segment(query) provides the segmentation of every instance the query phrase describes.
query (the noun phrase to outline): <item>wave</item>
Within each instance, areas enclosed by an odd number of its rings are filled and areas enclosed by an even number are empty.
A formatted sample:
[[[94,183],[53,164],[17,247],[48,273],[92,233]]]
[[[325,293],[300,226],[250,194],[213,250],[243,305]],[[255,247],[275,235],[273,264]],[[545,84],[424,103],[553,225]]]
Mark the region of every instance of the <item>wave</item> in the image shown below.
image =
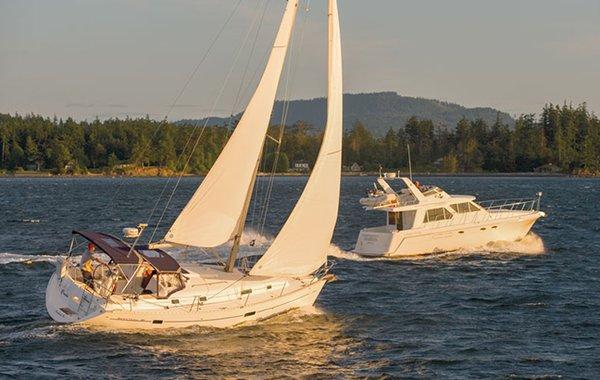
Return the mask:
[[[24,254],[4,253],[0,253],[0,265],[4,265],[12,263],[18,263],[31,264],[39,262],[44,262],[57,263],[64,256],[48,255],[30,255]]]

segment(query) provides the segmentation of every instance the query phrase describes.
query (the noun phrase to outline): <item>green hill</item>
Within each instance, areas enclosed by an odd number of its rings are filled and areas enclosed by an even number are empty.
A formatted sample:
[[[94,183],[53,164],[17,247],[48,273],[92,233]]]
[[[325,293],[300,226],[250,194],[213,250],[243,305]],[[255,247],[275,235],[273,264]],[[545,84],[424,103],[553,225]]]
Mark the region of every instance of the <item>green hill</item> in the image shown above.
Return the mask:
[[[410,117],[415,116],[419,118],[432,120],[436,125],[452,129],[456,127],[457,122],[463,118],[470,120],[482,119],[490,125],[494,123],[498,115],[505,124],[514,125],[514,119],[508,114],[488,107],[482,108],[467,108],[456,104],[435,100],[402,96],[394,92],[381,92],[377,93],[344,94],[344,117],[345,129],[349,129],[358,119],[377,136],[382,136],[391,127],[395,129],[404,126]],[[318,129],[322,128],[325,122],[326,114],[326,98],[317,98],[308,100],[291,100],[286,124],[290,125],[298,121],[304,121],[313,125]],[[281,122],[283,102],[276,102],[272,118],[273,124]],[[211,118],[211,124],[229,124],[229,118]],[[193,123],[204,122],[204,120],[182,120],[181,123]],[[236,115],[236,120],[240,115]]]

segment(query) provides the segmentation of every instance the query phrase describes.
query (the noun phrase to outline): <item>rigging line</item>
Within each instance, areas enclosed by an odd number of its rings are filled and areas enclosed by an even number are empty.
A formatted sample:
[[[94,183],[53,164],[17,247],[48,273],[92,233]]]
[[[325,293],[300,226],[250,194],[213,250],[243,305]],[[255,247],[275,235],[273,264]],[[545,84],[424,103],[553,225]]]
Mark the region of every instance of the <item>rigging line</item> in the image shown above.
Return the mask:
[[[274,181],[275,173],[280,155],[283,136],[287,120],[290,102],[289,99],[289,93],[294,84],[298,66],[298,61],[292,61],[294,62],[288,69],[288,75],[286,79],[286,86],[284,94],[284,102],[282,106],[282,115],[280,127],[279,141],[276,150],[268,187],[263,213],[259,230],[261,234],[264,232],[264,227],[270,203]],[[297,51],[295,51],[295,56],[301,57],[301,54],[303,45],[305,28],[307,22],[310,5],[311,0],[307,0],[306,5],[306,12],[301,25]]]
[[[264,184],[262,180],[258,180],[255,186],[255,192],[253,196],[252,215],[251,219],[252,221],[252,226],[254,227],[256,216],[255,218],[256,213],[259,208],[258,203]],[[269,54],[270,50],[270,46],[265,49],[265,50],[261,59],[259,60],[251,78],[246,87],[242,93],[247,94],[250,90],[252,85],[255,81],[257,77],[262,66],[259,62],[264,62],[267,58]],[[266,153],[264,151],[261,160],[261,168],[260,172],[265,172],[267,165],[265,158]]]
[[[253,22],[252,27],[258,19],[258,25],[254,37],[250,51],[238,89],[234,103],[231,110],[230,116],[229,125],[231,125],[235,110],[239,103],[243,86],[247,75],[251,60],[254,55],[256,49],[256,45],[263,23],[264,19],[270,0],[266,0],[264,4],[263,10],[261,14],[257,12],[257,18]],[[258,17],[260,14],[260,20]]]
[[[166,123],[169,116],[177,104],[179,100],[189,85],[201,66],[208,57],[213,48],[214,47],[227,26],[230,22],[237,11],[243,0],[239,0],[236,4],[223,25],[221,27],[209,45],[209,46],[202,57],[188,77],[184,85],[175,98],[164,117],[162,121],[157,124],[150,138],[142,150],[141,155],[144,155],[152,143],[152,141],[156,136],[160,127]],[[114,194],[109,201],[109,205],[114,205],[114,201],[124,185],[124,181],[121,181]]]
[[[231,112],[229,121],[229,125],[233,125],[234,113],[240,101],[243,87],[250,65],[251,60],[256,50],[256,44],[258,40],[259,35],[263,25],[264,19],[270,0],[264,2],[263,12],[261,16],[259,22],[250,51],[244,70],[236,96]],[[252,225],[254,222],[255,206],[256,204],[254,200],[252,207]],[[253,197],[256,197],[259,191],[256,183],[253,190]],[[255,72],[251,79],[255,78],[256,70]],[[252,80],[248,82],[248,87],[252,82]]]
[[[266,185],[266,191],[265,196],[263,200],[261,208],[261,212],[259,216],[259,233],[262,234],[264,224],[263,219],[266,223],[266,209],[268,201],[271,185],[272,178],[274,177],[274,172],[276,167],[274,163],[271,170],[272,173]],[[294,50],[296,39],[292,39],[289,50],[289,62],[286,68],[286,76],[284,88],[284,95],[283,97],[285,103],[286,98],[287,100],[290,78],[290,72],[294,62],[295,50]],[[278,147],[276,147],[274,152],[270,154],[275,153],[274,162],[277,155],[277,151]],[[264,164],[266,169],[267,164],[266,155],[265,156]]]
[[[203,126],[189,154],[184,166],[181,171],[164,207],[160,217],[154,229],[149,241],[153,240],[160,225],[176,191],[195,151],[206,128],[212,116],[209,116],[205,121]],[[212,115],[218,104],[223,94],[235,67],[248,40],[251,31],[250,28],[243,42],[239,48],[227,74],[223,84],[214,102],[209,115]]]
[[[170,174],[158,197],[147,220],[147,224],[149,224],[161,201],[162,200],[166,190],[171,182],[176,176]],[[193,128],[176,163],[176,168],[182,163],[189,145],[192,140],[192,138],[200,124],[197,123]],[[244,41],[236,54],[239,55],[245,46],[256,21],[258,18],[259,13],[257,11],[257,15],[251,24],[245,37]],[[199,136],[198,139],[202,136],[211,116],[215,111],[216,105],[209,111],[209,117],[206,119]],[[197,144],[197,142],[189,155],[181,174],[185,173],[186,169]],[[155,235],[158,226],[156,226],[148,242],[149,244]],[[188,86],[193,76],[193,73],[188,79],[184,88]],[[237,56],[233,64],[234,66],[237,61]],[[200,65],[197,65],[194,74],[197,70]],[[179,97],[182,95],[183,91],[180,91]],[[179,178],[176,186],[179,184],[180,178]],[[233,13],[228,20],[229,21],[233,15]],[[206,55],[202,58],[205,59]],[[216,43],[216,40],[212,41]],[[168,205],[164,207],[168,207]]]

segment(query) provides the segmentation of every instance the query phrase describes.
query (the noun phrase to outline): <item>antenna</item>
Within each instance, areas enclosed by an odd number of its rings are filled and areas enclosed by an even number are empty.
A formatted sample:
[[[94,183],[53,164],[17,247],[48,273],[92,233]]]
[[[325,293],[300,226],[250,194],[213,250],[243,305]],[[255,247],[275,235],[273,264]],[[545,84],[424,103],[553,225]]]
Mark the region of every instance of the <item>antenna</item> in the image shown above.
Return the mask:
[[[412,174],[411,155],[410,150],[410,145],[411,144],[407,143],[408,162],[409,170],[409,177],[411,181],[411,183],[413,179]]]

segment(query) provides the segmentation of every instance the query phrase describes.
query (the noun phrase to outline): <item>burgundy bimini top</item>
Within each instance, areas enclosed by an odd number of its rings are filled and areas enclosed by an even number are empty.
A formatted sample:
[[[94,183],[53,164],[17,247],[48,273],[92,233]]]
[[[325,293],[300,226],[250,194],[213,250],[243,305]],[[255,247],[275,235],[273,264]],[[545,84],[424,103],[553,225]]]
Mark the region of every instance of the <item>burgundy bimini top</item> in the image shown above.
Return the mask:
[[[134,250],[131,249],[132,247],[117,237],[105,233],[88,231],[73,231],[72,233],[83,237],[91,242],[111,258],[114,263],[119,264],[140,264],[140,259],[146,262],[156,269],[157,273],[174,273],[179,272],[181,268],[175,259],[162,250],[156,249],[149,249],[148,246],[136,246]]]

